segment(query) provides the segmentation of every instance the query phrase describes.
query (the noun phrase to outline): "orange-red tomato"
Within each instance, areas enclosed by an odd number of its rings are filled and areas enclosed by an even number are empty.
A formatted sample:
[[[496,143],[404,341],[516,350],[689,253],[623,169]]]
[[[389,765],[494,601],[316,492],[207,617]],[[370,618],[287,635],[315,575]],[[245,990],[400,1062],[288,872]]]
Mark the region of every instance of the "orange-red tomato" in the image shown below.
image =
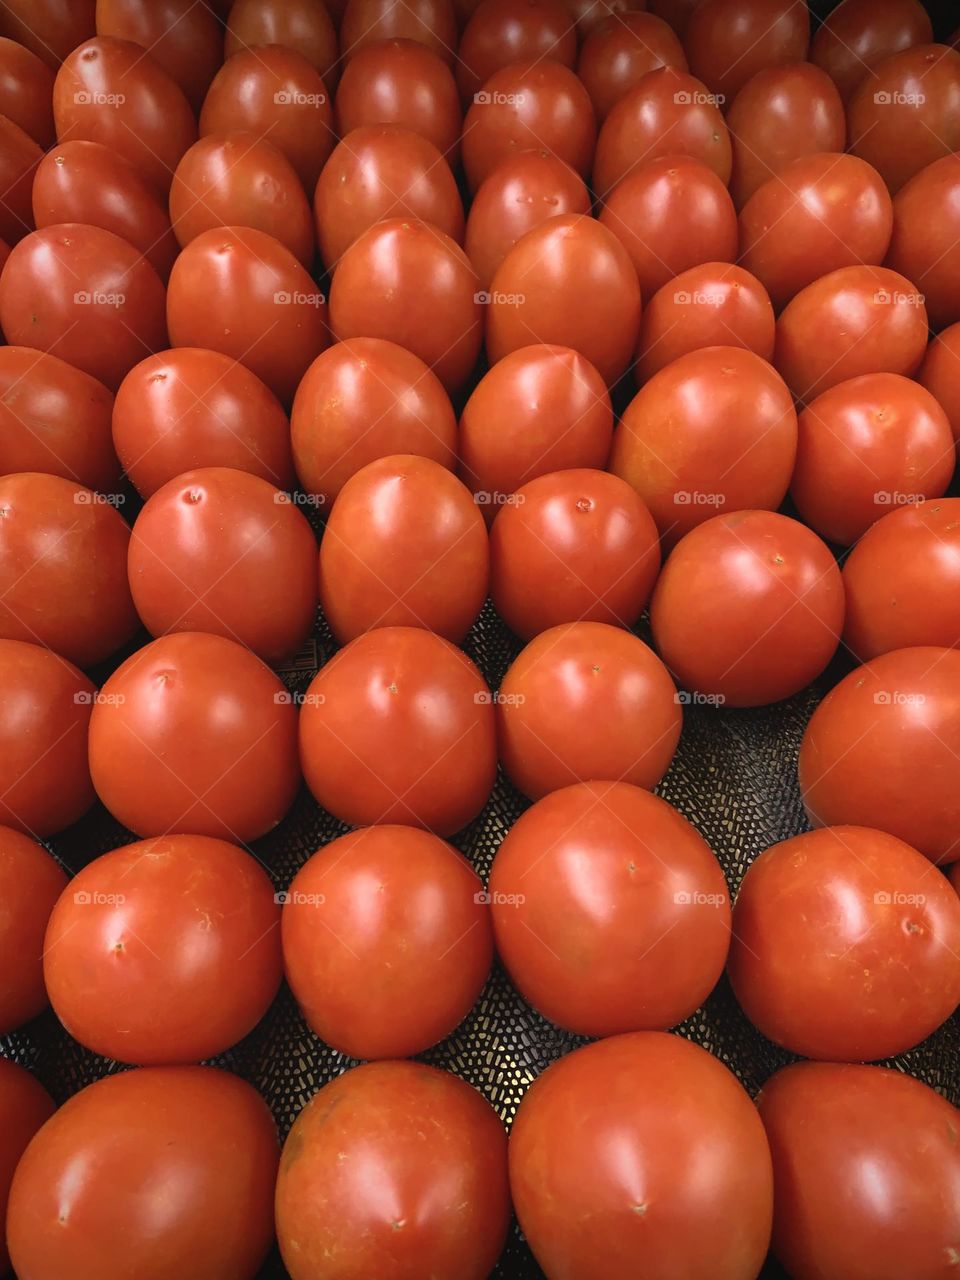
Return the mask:
[[[550,60],[572,67],[577,59],[577,32],[565,0],[525,0],[521,6],[513,0],[481,0],[464,29],[457,54],[457,81],[464,100],[471,100],[492,75],[510,64]]]
[[[810,60],[830,75],[844,100],[848,101],[876,62],[910,47],[932,41],[931,19],[920,0],[886,0],[879,5],[873,0],[843,0],[825,19],[814,36],[810,50]]]
[[[31,194],[36,169],[43,156],[42,149],[22,128],[4,116],[0,116],[0,236],[8,246],[13,246],[34,228]]]
[[[55,70],[67,55],[81,43],[95,34],[95,14],[96,0],[8,0],[0,11],[0,30],[2,34],[22,44],[40,57]]]
[[[52,103],[54,76],[50,68],[37,53],[33,52],[23,44],[5,37],[0,37],[0,114],[7,117],[45,149],[53,144],[55,137]]]
[[[51,911],[69,881],[67,875],[42,846],[20,832],[0,825],[0,890],[4,904],[4,913],[0,925],[0,959],[5,977],[0,999],[0,1035],[6,1035],[43,1011],[48,1003],[43,971],[44,936]],[[0,1203],[5,1190],[0,1174]]]
[[[930,391],[947,414],[955,439],[960,439],[960,324],[956,324],[943,331],[931,341],[916,379]]]
[[[194,112],[199,111],[208,88],[223,59],[223,39],[221,27],[211,6],[205,3],[197,4],[192,0],[97,0],[96,13],[97,36],[114,37],[140,45],[182,89]]]
[[[912,281],[923,294],[931,326],[940,329],[960,320],[960,156],[952,154],[935,161],[914,175],[898,192],[893,203],[893,232],[886,264]]]
[[[328,88],[333,89],[339,76],[338,44],[336,30],[324,0],[235,0],[230,9],[224,44],[224,55],[227,60],[241,52],[252,51],[259,55],[262,46],[281,46],[303,56],[319,72]]]
[[[394,38],[410,39],[422,43],[448,63],[453,63],[457,53],[457,22],[452,0],[406,0],[399,5],[393,0],[347,0],[340,23],[340,43],[342,51],[342,61],[346,62],[362,47],[371,43]]]
[[[10,1264],[6,1243],[6,1214],[9,1191],[16,1167],[33,1136],[54,1112],[54,1103],[47,1093],[28,1071],[5,1058],[0,1058],[0,1167],[0,1223],[4,1224],[0,1229],[0,1275],[7,1275]]]
[[[725,102],[730,103],[741,88],[754,74],[772,66],[800,62],[806,58],[810,36],[810,21],[807,5],[788,0],[701,0],[690,16],[684,35],[684,45],[691,71]]]
[[[649,72],[661,66],[671,66],[683,71],[687,71],[687,61],[682,45],[671,27],[660,18],[642,11],[627,11],[603,19],[590,32],[583,44],[578,61],[577,72],[591,98],[598,122],[602,124],[614,105]]]
[[[668,23],[682,40],[689,18],[693,10],[700,0],[648,0],[646,7],[653,13]]]

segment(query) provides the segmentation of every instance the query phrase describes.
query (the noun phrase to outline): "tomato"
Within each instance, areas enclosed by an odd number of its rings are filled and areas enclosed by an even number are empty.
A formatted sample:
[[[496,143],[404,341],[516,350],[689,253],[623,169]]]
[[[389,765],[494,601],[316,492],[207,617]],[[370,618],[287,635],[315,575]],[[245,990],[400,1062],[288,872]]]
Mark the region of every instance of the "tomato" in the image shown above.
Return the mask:
[[[607,1039],[576,1050],[548,1067],[524,1096],[512,1128],[509,1154],[511,1191],[522,1231],[546,1274],[576,1280],[602,1275],[613,1280],[633,1280],[638,1276],[710,1276],[717,1280],[747,1280],[759,1274],[769,1241],[773,1200],[770,1156],[762,1126],[751,1101],[733,1074],[700,1047],[678,1037],[656,1032],[642,1032]]]
[[[55,138],[52,105],[54,76],[49,66],[34,52],[14,40],[0,37],[0,112],[25,132],[44,149],[52,146]]]
[[[112,394],[95,379],[53,356],[24,347],[0,345],[0,475],[34,471],[63,476],[91,489],[113,491],[119,477],[119,464],[113,449],[111,434]]]
[[[0,957],[5,977],[0,999],[0,1035],[5,1035],[41,1013],[48,1004],[43,972],[44,936],[49,916],[68,880],[67,875],[42,846],[18,831],[0,825],[0,888],[4,909],[0,924]],[[0,1173],[0,1197],[5,1189]]]
[[[640,288],[631,258],[613,233],[587,215],[565,215],[551,219],[526,233],[509,252],[494,274],[490,292],[490,308],[487,320],[486,351],[492,364],[528,345],[533,341],[570,347],[589,360],[609,386],[616,382],[628,367],[638,337],[641,309]]]
[[[308,196],[312,194],[319,174],[335,143],[331,105],[323,79],[307,58],[293,49],[273,45],[233,54],[213,79],[199,117],[200,136],[243,130],[264,138],[285,155],[297,172]]]
[[[457,54],[457,80],[463,99],[468,102],[495,73],[514,63],[533,63],[550,60],[573,68],[577,53],[577,31],[570,19],[569,6],[562,0],[527,0],[519,7],[514,0],[482,0],[464,29]]]
[[[126,578],[126,559],[131,530],[115,508],[82,486],[61,477],[39,473],[24,473],[0,477],[0,637],[45,645],[82,668],[92,667],[118,650],[133,636],[138,624]]]
[[[488,539],[484,520],[469,490],[448,470],[432,460],[412,455],[393,455],[368,464],[345,481],[329,515],[320,548],[319,575],[321,605],[334,634],[342,644],[375,627],[423,627],[457,643],[463,639],[486,600],[489,577]]]
[[[876,373],[842,382],[812,400],[800,415],[797,457],[790,493],[803,519],[827,539],[843,546],[854,544],[891,506],[939,498],[949,486],[955,466],[955,447],[948,420],[933,396],[915,382],[896,374]]]
[[[131,369],[118,390],[113,413],[113,441],[126,473],[144,498],[183,472],[199,466],[227,466],[257,475],[284,489],[291,487],[294,478],[287,418],[275,397],[252,371],[218,352],[181,346],[149,357]]]
[[[842,101],[830,78],[808,62],[759,70],[738,92],[727,114],[733,152],[733,165],[730,188],[736,206],[741,209],[756,190],[797,160],[823,152],[843,152],[846,142],[846,120]]]
[[[796,415],[790,393],[774,369],[751,351],[722,345],[686,353],[650,378],[626,408],[614,437],[609,469],[632,485],[649,507],[667,547],[672,546],[680,537],[724,508],[733,511],[749,508],[777,509],[786,493],[795,458],[797,432]]]
[[[955,860],[960,820],[960,715],[960,654],[951,648],[919,647],[885,653],[851,672],[819,704],[806,730],[799,754],[799,775],[804,804],[813,825],[851,824],[872,827],[902,839],[937,863]]]
[[[95,12],[96,0],[7,0],[0,12],[0,29],[4,35],[23,45],[39,56],[51,67],[56,69],[72,50],[95,33]]]
[[[620,15],[645,5],[645,0],[567,0],[567,4],[576,19],[578,33],[582,39],[586,39],[599,24],[612,15]]]
[[[797,1280],[833,1275],[848,1280],[898,1280],[906,1274],[918,1280],[937,1280],[951,1265],[960,1223],[957,1191],[960,1169],[956,1138],[959,1118],[954,1107],[930,1088],[900,1071],[871,1066],[800,1063],[782,1069],[767,1082],[757,1102],[770,1144],[776,1181],[773,1250]]]
[[[300,716],[300,757],[307,784],[320,805],[350,825],[397,823],[426,828],[444,836],[458,832],[480,812],[490,795],[496,772],[496,746],[492,697],[474,663],[449,642],[420,628],[388,627],[365,633],[334,655],[310,685]]]
[[[457,47],[457,23],[452,0],[407,0],[399,6],[394,0],[348,0],[340,24],[340,42],[344,62],[353,56],[358,49],[374,42],[398,38],[409,39],[422,43],[449,64],[454,60]]]
[[[46,648],[11,640],[0,641],[0,823],[42,838],[57,833],[78,820],[92,805],[95,799],[87,759],[87,729],[95,693],[93,684],[78,669]]]
[[[91,717],[89,747],[91,776],[102,802],[122,824],[142,836],[186,832],[249,843],[278,824],[291,806],[300,781],[296,742],[297,713],[278,678],[253,654],[221,636],[183,632],[155,640],[126,660],[102,687]]]
[[[737,215],[727,189],[713,171],[703,163],[686,156],[656,158],[631,172],[609,195],[598,220],[622,242],[636,270],[642,295],[646,299],[685,269],[710,261],[733,261],[738,251]]]
[[[11,247],[34,228],[31,198],[32,186],[37,166],[43,155],[42,150],[28,134],[6,117],[0,116],[0,236]]]
[[[720,262],[707,262],[682,272],[661,287],[648,301],[644,309],[637,351],[636,374],[641,385],[669,364],[692,351],[716,345],[737,346],[753,352],[767,362],[772,358],[775,338],[775,317],[768,294],[757,279],[739,266]]]
[[[280,46],[300,54],[317,70],[330,90],[334,88],[339,77],[338,41],[333,21],[323,0],[234,0],[229,12],[224,43],[224,57],[227,61],[238,53],[252,51],[258,54],[263,46]]]
[[[135,606],[148,631],[155,636],[179,632],[207,632],[238,641],[271,665],[293,654],[304,643],[313,626],[317,606],[316,540],[308,521],[284,493],[260,477],[239,470],[217,467],[187,471],[153,493],[137,518],[130,541],[128,561],[130,586]]]
[[[924,45],[932,40],[931,20],[920,0],[887,0],[879,6],[874,0],[843,0],[826,18],[814,36],[810,50],[810,60],[828,73],[837,86],[844,100],[848,101],[865,78],[871,66],[882,59],[916,45]]]
[[[497,269],[507,254],[525,233],[552,218],[566,214],[590,214],[590,195],[581,177],[564,161],[544,150],[530,150],[505,158],[480,185],[471,204],[466,226],[465,248],[484,290],[488,290]]]
[[[8,1195],[16,1167],[24,1151],[37,1130],[48,1120],[55,1110],[53,1101],[42,1087],[27,1070],[4,1058],[0,1058],[0,1176],[0,1223],[5,1224]],[[6,1233],[4,1225],[0,1230],[0,1275],[7,1275],[9,1268],[9,1257],[6,1247]]]
[[[384,338],[408,349],[430,366],[450,393],[461,388],[473,371],[483,341],[478,280],[465,253],[453,240],[431,224],[414,219],[392,218],[372,226],[352,244],[340,260],[332,283],[330,306],[331,327],[338,340],[365,337]]]
[[[203,231],[183,249],[171,273],[167,303],[167,316],[171,345],[209,348],[239,360],[258,376],[285,405],[289,405],[306,368],[328,344],[326,299],[311,277],[285,246],[261,230],[235,226]],[[3,316],[2,283],[0,279],[0,321]]]
[[[420,134],[433,144],[452,165],[458,160],[462,118],[457,87],[451,70],[435,52],[419,41],[403,39],[377,42],[363,47],[355,53],[346,67],[336,96],[336,115],[339,135],[343,137],[362,125],[395,124]]]
[[[276,1127],[265,1102],[249,1084],[226,1072],[207,1067],[159,1067],[125,1072],[98,1080],[69,1099],[42,1128],[28,1148],[15,1173],[8,1209],[8,1243],[14,1267],[21,1275],[46,1280],[69,1275],[77,1280],[119,1280],[126,1275],[155,1280],[254,1280],[272,1238],[271,1196],[278,1162]]]
[[[929,390],[947,414],[955,439],[960,438],[960,324],[945,329],[931,341],[916,379]]]
[[[647,7],[653,13],[668,23],[681,39],[684,35],[690,15],[700,0],[648,0]]]
[[[460,424],[460,472],[490,520],[522,484],[547,473],[585,467],[599,469],[605,467],[613,431],[613,415],[609,393],[599,373],[582,355],[566,347],[549,345],[525,346],[504,356],[481,379],[464,408]]]
[[[291,415],[292,443],[300,487],[327,503],[333,500],[350,476],[377,459],[400,453],[423,455],[447,468],[454,467],[457,427],[451,403],[438,378],[418,356],[395,344],[378,338],[354,338],[333,345],[309,366],[298,388]]]
[[[96,18],[97,36],[114,37],[140,45],[161,68],[179,85],[194,112],[199,111],[208,88],[223,59],[222,29],[210,6],[185,0],[98,0]]]
[[[597,119],[602,124],[614,105],[649,72],[661,66],[672,66],[681,71],[687,71],[687,62],[681,43],[669,25],[660,18],[641,11],[629,11],[605,18],[594,27],[583,43],[577,67],[578,74],[591,99]]]
[[[829,273],[799,291],[778,319],[774,364],[797,399],[807,403],[829,389],[859,375],[883,372],[910,376],[917,370],[926,349],[928,326],[923,297],[908,279],[889,269],[872,266],[849,266]]]
[[[179,245],[185,246],[205,231],[226,226],[254,227],[280,241],[309,272],[314,258],[314,235],[311,209],[297,175],[288,159],[270,143],[249,133],[236,132],[228,135],[212,134],[201,139],[186,152],[177,167],[170,190],[170,215]]]
[[[477,874],[457,851],[434,835],[408,827],[388,825],[364,828],[332,841],[314,854],[298,872],[285,899],[282,927],[285,974],[309,1026],[327,1044],[353,1058],[368,1059],[410,1057],[450,1035],[472,1008],[489,975],[494,949],[489,905]]]
[[[322,172],[314,195],[314,207],[317,236],[323,261],[332,271],[351,244],[376,223],[389,218],[413,218],[430,223],[459,244],[463,242],[464,226],[463,204],[453,174],[434,145],[419,134],[395,125],[370,125],[356,129],[338,144]]]
[[[797,4],[789,0],[702,0],[690,16],[684,35],[684,46],[692,73],[717,94],[720,101],[729,103],[756,72],[780,65],[801,62],[806,58],[810,36],[810,20],[806,4]]]
[[[167,194],[177,162],[196,138],[196,120],[180,86],[136,43],[110,37],[98,37],[80,44],[64,61],[55,80],[53,106],[58,142],[85,140],[100,142],[126,159],[148,179],[162,196]]]
[[[455,1076],[420,1063],[397,1061],[367,1064],[345,1072],[318,1091],[297,1118],[284,1146],[276,1192],[276,1223],[282,1257],[292,1280],[310,1280],[322,1273],[326,1280],[366,1280],[373,1276],[409,1280],[430,1275],[431,1280],[484,1280],[492,1271],[502,1249],[510,1219],[506,1134],[496,1113],[476,1091]]]
[[[887,261],[889,266],[907,277],[923,292],[931,326],[940,329],[960,319],[960,157],[952,154],[936,161],[920,171],[900,189],[893,204],[893,236]]]

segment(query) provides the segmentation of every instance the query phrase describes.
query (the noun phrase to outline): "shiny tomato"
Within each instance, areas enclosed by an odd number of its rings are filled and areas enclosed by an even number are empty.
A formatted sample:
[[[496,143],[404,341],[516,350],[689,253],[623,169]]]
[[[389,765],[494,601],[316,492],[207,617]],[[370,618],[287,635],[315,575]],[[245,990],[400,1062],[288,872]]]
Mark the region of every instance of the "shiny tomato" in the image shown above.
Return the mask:
[[[741,88],[755,73],[773,66],[801,62],[806,58],[810,35],[810,21],[807,6],[790,0],[703,0],[693,11],[685,29],[684,46],[692,73],[706,84],[723,102],[730,103]]]
[[[278,824],[291,806],[300,780],[296,741],[297,713],[278,678],[258,658],[231,640],[200,633],[181,633],[153,641],[124,662],[102,687],[91,717],[89,747],[91,776],[102,801],[121,823],[141,836],[187,832],[244,842],[255,839]]]
[[[566,0],[569,8],[576,19],[578,33],[581,39],[586,39],[596,27],[610,16],[618,16],[645,5],[645,0]]]
[[[149,357],[134,367],[119,387],[113,411],[113,441],[126,473],[144,498],[181,473],[196,467],[223,466],[251,472],[286,490],[294,480],[288,420],[275,396],[249,369],[219,352],[181,346]]]
[[[481,0],[463,31],[457,55],[457,81],[464,100],[471,100],[495,73],[512,63],[533,63],[549,59],[571,68],[577,59],[577,33],[565,0],[527,0],[519,7],[514,0]]]
[[[960,156],[952,154],[934,162],[914,175],[899,191],[893,204],[893,233],[887,264],[911,280],[923,294],[931,325],[936,330],[960,320]]]
[[[0,959],[5,977],[3,990],[0,994],[0,1035],[5,1035],[41,1013],[49,1004],[43,973],[44,934],[51,911],[68,882],[67,875],[42,846],[18,831],[0,825],[0,888],[4,909],[0,924]],[[0,1200],[5,1189],[0,1175]]]
[[[0,823],[39,837],[51,836],[78,820],[92,805],[95,799],[87,759],[87,731],[95,694],[94,685],[75,667],[46,648],[11,640],[0,641]]]
[[[956,324],[943,331],[931,341],[920,369],[916,376],[918,381],[929,390],[947,414],[955,439],[960,439],[960,324]]]
[[[583,43],[577,67],[578,74],[590,96],[598,122],[602,124],[614,105],[649,72],[661,66],[671,66],[683,71],[687,71],[687,61],[681,43],[669,25],[660,18],[642,11],[628,11],[605,18],[593,28]]]
[[[137,44],[147,51],[152,59],[180,86],[195,113],[199,111],[207,90],[223,59],[223,40],[221,27],[211,6],[191,0],[97,0],[96,23],[98,36],[114,37]]]
[[[334,24],[323,0],[234,0],[229,13],[224,44],[224,56],[227,61],[238,53],[252,51],[259,55],[262,46],[280,46],[300,54],[319,72],[328,88],[333,89],[339,76],[338,43]]]
[[[292,443],[300,487],[329,504],[352,475],[376,459],[400,453],[423,455],[451,470],[454,464],[458,426],[449,398],[438,378],[419,357],[397,344],[377,338],[355,338],[334,344],[310,365],[298,388],[291,415]]]
[[[920,0],[887,0],[879,5],[873,0],[843,0],[826,18],[814,36],[810,50],[810,60],[830,75],[845,102],[849,100],[874,63],[913,46],[925,44],[932,40],[931,20]]]
[[[367,1280],[371,1276],[429,1277],[433,1280],[487,1280],[499,1257],[510,1220],[506,1133],[491,1106],[462,1079],[420,1063],[396,1061],[368,1064],[349,1070],[319,1090],[299,1115],[284,1146],[276,1192],[276,1224],[282,1257],[292,1280],[310,1280],[322,1273],[326,1280]]]
[[[759,1274],[769,1242],[773,1202],[771,1163],[764,1132],[752,1102],[733,1074],[696,1044],[665,1033],[644,1032],[610,1038],[574,1051],[548,1067],[525,1095],[511,1130],[510,1185],[521,1229],[547,1275],[634,1280],[638,1276],[710,1276],[715,1280],[746,1280]]]
[[[61,477],[39,473],[24,473],[0,477],[0,637],[45,645],[82,668],[94,666],[121,648],[135,633],[138,623],[126,578],[126,559],[131,530],[114,507],[87,489]]]
[[[40,56],[22,44],[5,37],[0,37],[0,112],[29,135],[39,145],[45,149],[53,145],[55,138],[52,104],[54,77],[53,72]]]
[[[460,830],[480,812],[491,793],[496,773],[496,745],[492,696],[475,665],[462,652],[440,637],[420,628],[392,627],[369,631],[343,648],[323,667],[306,694],[300,718],[300,756],[305,778],[317,801],[332,814],[353,825],[396,823],[426,828],[446,837]]]
[[[374,42],[398,38],[421,42],[448,63],[453,62],[457,51],[457,22],[452,0],[405,0],[401,5],[392,0],[348,0],[340,24],[340,44],[344,63],[360,48]]]
[[[118,1280],[124,1270],[145,1280],[254,1280],[272,1239],[271,1198],[278,1161],[276,1126],[264,1101],[250,1085],[231,1074],[208,1067],[158,1067],[124,1072],[97,1081],[70,1098],[33,1139],[18,1167],[11,1187],[8,1215],[8,1244],[15,1269],[22,1275],[40,1278],[69,1275],[79,1280]]]
[[[96,0],[8,0],[0,13],[0,29],[3,34],[30,49],[54,69],[82,42],[95,35],[95,14]]]
[[[4,1224],[0,1229],[0,1276],[8,1273],[10,1262],[6,1247],[6,1214],[9,1191],[16,1167],[23,1153],[33,1136],[55,1111],[53,1100],[28,1071],[5,1058],[0,1058],[0,1167],[0,1223]]]
[[[14,245],[34,228],[31,199],[32,186],[36,169],[43,156],[41,148],[25,131],[6,117],[0,116],[0,235],[7,245]]]
[[[797,457],[790,493],[803,519],[827,539],[843,546],[851,545],[893,506],[940,497],[948,488],[955,466],[955,447],[948,420],[933,396],[918,384],[896,374],[870,374],[838,384],[811,401],[800,414]]]
[[[667,547],[722,508],[732,511],[748,508],[776,509],[785,496],[794,464],[797,434],[796,413],[788,389],[772,367],[751,351],[725,346],[695,350],[670,363],[647,382],[626,409],[614,437],[609,468],[633,486],[650,509]]]
[[[960,653],[950,648],[920,647],[893,651],[880,656],[851,672],[819,704],[806,730],[799,754],[800,785],[807,813],[815,825],[851,824],[875,828],[901,838],[935,862],[951,862],[957,858],[960,823],[960,716]]]
[[[432,834],[400,825],[366,827],[332,841],[312,856],[299,871],[285,897],[282,926],[284,963],[288,982],[311,1029],[337,1051],[359,1059],[401,1058],[420,1053],[451,1034],[473,1007],[491,970],[493,937],[489,906],[478,874],[456,850]]]

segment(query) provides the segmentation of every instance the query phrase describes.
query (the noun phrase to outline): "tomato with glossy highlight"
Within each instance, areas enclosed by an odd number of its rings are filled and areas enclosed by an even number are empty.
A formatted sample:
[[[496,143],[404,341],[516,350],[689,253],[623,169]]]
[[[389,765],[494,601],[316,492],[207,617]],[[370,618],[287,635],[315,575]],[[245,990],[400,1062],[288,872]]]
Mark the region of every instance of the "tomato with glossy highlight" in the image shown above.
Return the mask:
[[[55,138],[52,103],[54,80],[53,72],[40,56],[21,43],[3,36],[0,40],[0,115],[5,116],[30,136],[40,146],[45,149],[53,145]]]
[[[7,1275],[10,1264],[6,1246],[6,1214],[9,1191],[16,1167],[31,1139],[54,1112],[55,1106],[48,1093],[26,1069],[5,1058],[0,1058],[0,1160],[0,1227],[0,1275]]]
[[[810,60],[829,74],[845,101],[849,100],[875,63],[913,46],[929,43],[932,39],[931,19],[920,0],[885,0],[880,6],[873,0],[843,0],[826,18],[815,34],[810,48]]]
[[[946,413],[955,439],[960,439],[960,323],[948,327],[933,338],[928,347],[921,366],[915,377],[931,393]]]
[[[96,23],[98,36],[114,37],[140,45],[181,88],[195,113],[199,111],[207,90],[223,59],[223,33],[213,6],[193,0],[97,0]]]
[[[683,71],[687,71],[687,61],[682,45],[671,27],[659,17],[639,10],[629,10],[605,18],[594,27],[583,42],[577,66],[578,75],[591,98],[598,122],[602,124],[614,105],[648,73],[662,66],[671,66]]]
[[[684,45],[691,71],[725,102],[729,103],[753,75],[772,66],[801,62],[806,59],[810,36],[810,19],[807,5],[790,0],[701,0],[691,14],[684,33]]]
[[[334,88],[339,75],[338,42],[335,26],[324,0],[233,0],[227,21],[224,43],[224,56],[227,61],[239,53],[251,51],[258,55],[264,46],[282,47],[298,53],[316,69],[330,89]]]
[[[457,80],[463,100],[470,101],[494,73],[513,63],[550,60],[573,68],[577,52],[577,33],[565,0],[524,0],[518,5],[515,0],[481,0],[463,30],[457,54]]]
[[[886,264],[910,279],[923,294],[931,326],[938,330],[960,320],[960,156],[952,154],[935,161],[915,175],[898,192],[893,203],[893,232]]]

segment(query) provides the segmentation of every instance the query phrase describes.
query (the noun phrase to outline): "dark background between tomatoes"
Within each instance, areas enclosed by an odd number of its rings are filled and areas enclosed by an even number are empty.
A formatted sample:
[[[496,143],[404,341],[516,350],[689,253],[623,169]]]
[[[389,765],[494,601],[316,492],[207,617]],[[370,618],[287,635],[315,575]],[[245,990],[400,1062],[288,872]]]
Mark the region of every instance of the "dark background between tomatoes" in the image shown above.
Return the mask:
[[[842,651],[812,687],[777,707],[738,711],[686,706],[680,749],[658,792],[690,819],[716,852],[733,892],[751,860],[770,844],[807,829],[796,778],[796,754],[805,725],[821,697],[855,665]],[[476,1007],[455,1034],[420,1058],[468,1079],[508,1121],[532,1077],[558,1057],[586,1041],[553,1027],[522,1002],[498,964]],[[262,1022],[246,1039],[213,1062],[249,1080],[267,1098],[283,1138],[301,1108],[322,1085],[356,1062],[330,1050],[308,1030],[286,985]],[[793,1056],[771,1044],[747,1022],[724,977],[702,1008],[676,1030],[706,1047],[737,1074],[752,1094]],[[126,1069],[78,1046],[49,1011],[26,1027],[0,1039],[0,1053],[29,1068],[59,1104],[95,1079]],[[316,849],[349,829],[318,808],[304,787],[281,826],[252,846],[281,890]],[[960,1025],[957,1016],[917,1048],[889,1062],[932,1085],[960,1105]],[[79,823],[47,843],[73,874],[100,854],[137,839],[98,805]],[[486,877],[505,820],[512,823],[528,804],[501,775],[485,811],[454,842]],[[503,625],[488,602],[464,645],[494,689],[522,645]],[[337,646],[320,614],[307,649],[279,673],[290,689],[301,693]],[[537,1280],[543,1276],[515,1226],[495,1274],[498,1280]],[[924,0],[937,39],[946,38],[960,19],[958,0]],[[150,637],[144,630],[106,666],[90,673],[97,685]],[[259,1280],[281,1280],[288,1275],[275,1248],[261,1270]],[[143,502],[128,484],[119,511],[132,524]],[[614,391],[614,407],[620,414],[634,392],[628,375]],[[823,19],[840,0],[808,0],[814,23]],[[789,1280],[773,1258],[763,1270],[761,1280]],[[323,519],[314,506],[300,506],[320,534]],[[485,369],[482,365],[455,408],[459,410]],[[948,493],[960,496],[960,470]],[[645,617],[636,630],[650,643]],[[794,515],[788,499],[781,510]]]

